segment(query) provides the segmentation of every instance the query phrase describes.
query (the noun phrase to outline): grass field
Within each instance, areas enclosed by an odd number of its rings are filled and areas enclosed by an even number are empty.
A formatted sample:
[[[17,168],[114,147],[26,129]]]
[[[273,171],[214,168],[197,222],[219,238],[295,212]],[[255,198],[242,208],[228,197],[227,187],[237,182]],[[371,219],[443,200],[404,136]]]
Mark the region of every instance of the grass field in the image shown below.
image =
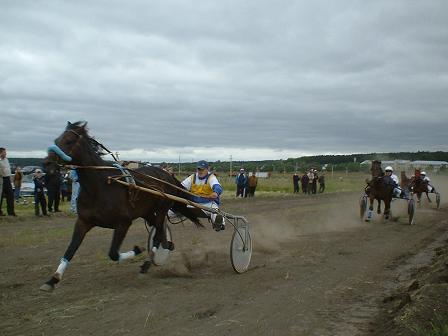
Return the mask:
[[[365,185],[365,179],[369,176],[364,173],[352,173],[344,174],[346,173],[334,174],[332,178],[331,173],[326,175],[326,185],[325,192],[357,191],[362,192]],[[292,174],[275,174],[270,178],[259,178],[255,196],[273,196],[281,194],[293,194],[293,189]],[[234,196],[236,191],[235,178],[225,177],[220,176],[219,179],[224,189],[224,198]],[[300,192],[302,192],[300,184]],[[316,187],[319,188],[319,183]]]

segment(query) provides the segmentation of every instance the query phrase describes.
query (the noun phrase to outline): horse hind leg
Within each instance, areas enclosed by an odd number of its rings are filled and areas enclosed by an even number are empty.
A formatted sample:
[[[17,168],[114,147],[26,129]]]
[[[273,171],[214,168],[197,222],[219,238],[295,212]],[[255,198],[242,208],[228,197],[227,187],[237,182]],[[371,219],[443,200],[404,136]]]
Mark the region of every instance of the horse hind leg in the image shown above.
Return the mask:
[[[145,251],[145,247],[134,246],[133,250],[125,252],[118,252],[132,222],[127,223],[122,223],[118,225],[114,232],[109,254],[110,259],[114,261],[122,261],[134,258],[137,254],[138,255],[144,251]]]
[[[174,243],[167,240],[166,229],[166,222],[165,220],[168,209],[166,211],[160,210],[154,213],[151,217],[146,219],[148,223],[149,222],[153,225],[155,229],[155,233],[153,239],[153,250],[149,252],[148,256],[144,262],[140,267],[140,274],[144,274],[147,273],[153,261],[156,252],[160,245],[163,249],[171,251],[174,250]]]
[[[377,214],[381,214],[381,200],[377,200],[378,202],[377,210]]]

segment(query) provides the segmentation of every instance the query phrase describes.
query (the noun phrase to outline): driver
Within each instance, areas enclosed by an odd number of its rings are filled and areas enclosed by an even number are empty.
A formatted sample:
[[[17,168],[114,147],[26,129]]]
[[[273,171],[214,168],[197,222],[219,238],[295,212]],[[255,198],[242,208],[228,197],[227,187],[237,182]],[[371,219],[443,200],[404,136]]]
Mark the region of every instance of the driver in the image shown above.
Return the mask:
[[[393,195],[398,198],[400,197],[404,197],[404,191],[400,188],[399,183],[399,181],[397,175],[393,174],[393,169],[391,166],[387,166],[385,169],[385,175],[389,177],[393,182],[394,189],[393,190]]]
[[[420,175],[423,180],[423,181],[427,183],[427,189],[429,193],[434,193],[435,191],[435,189],[430,183],[431,180],[427,176],[426,172],[422,171],[420,174]]]
[[[181,182],[186,189],[197,195],[193,197],[193,201],[207,207],[215,209],[219,209],[220,199],[223,189],[215,175],[209,172],[209,166],[207,162],[202,160],[197,163],[197,172],[191,175]],[[212,225],[215,231],[220,231],[225,229],[225,222],[223,216],[219,214],[210,213]]]

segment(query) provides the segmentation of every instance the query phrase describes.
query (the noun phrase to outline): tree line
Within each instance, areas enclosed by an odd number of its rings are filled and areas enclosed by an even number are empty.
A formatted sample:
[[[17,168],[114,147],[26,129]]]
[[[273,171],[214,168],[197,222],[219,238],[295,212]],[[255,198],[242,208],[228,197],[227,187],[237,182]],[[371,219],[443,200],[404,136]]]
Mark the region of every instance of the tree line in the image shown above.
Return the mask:
[[[296,158],[290,158],[283,160],[240,161],[221,161],[209,162],[215,171],[225,172],[229,172],[231,168],[234,175],[241,167],[248,171],[285,172],[289,173],[297,171],[302,172],[314,167],[319,170],[326,165],[327,170],[356,172],[362,169],[360,163],[366,160],[407,160],[414,161],[418,160],[439,161],[448,161],[448,152],[440,151],[431,152],[429,151],[419,151],[417,152],[378,153],[337,155],[323,155],[307,156]],[[10,162],[22,167],[25,166],[42,166],[43,158],[10,158]],[[175,162],[150,162],[154,165],[167,166],[171,166],[174,172],[178,172],[179,163]],[[196,163],[187,162],[189,163],[181,163],[181,170],[190,172],[195,170]]]

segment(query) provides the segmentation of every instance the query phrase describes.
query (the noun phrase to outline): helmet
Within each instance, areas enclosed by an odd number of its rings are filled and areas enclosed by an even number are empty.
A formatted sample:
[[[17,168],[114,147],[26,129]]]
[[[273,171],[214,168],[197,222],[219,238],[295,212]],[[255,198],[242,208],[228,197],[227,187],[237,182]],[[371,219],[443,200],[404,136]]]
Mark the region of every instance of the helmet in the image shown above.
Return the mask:
[[[426,176],[426,172],[423,171],[419,174],[422,175]]]
[[[391,166],[387,166],[385,169],[385,171],[389,171],[393,172],[393,168]]]

